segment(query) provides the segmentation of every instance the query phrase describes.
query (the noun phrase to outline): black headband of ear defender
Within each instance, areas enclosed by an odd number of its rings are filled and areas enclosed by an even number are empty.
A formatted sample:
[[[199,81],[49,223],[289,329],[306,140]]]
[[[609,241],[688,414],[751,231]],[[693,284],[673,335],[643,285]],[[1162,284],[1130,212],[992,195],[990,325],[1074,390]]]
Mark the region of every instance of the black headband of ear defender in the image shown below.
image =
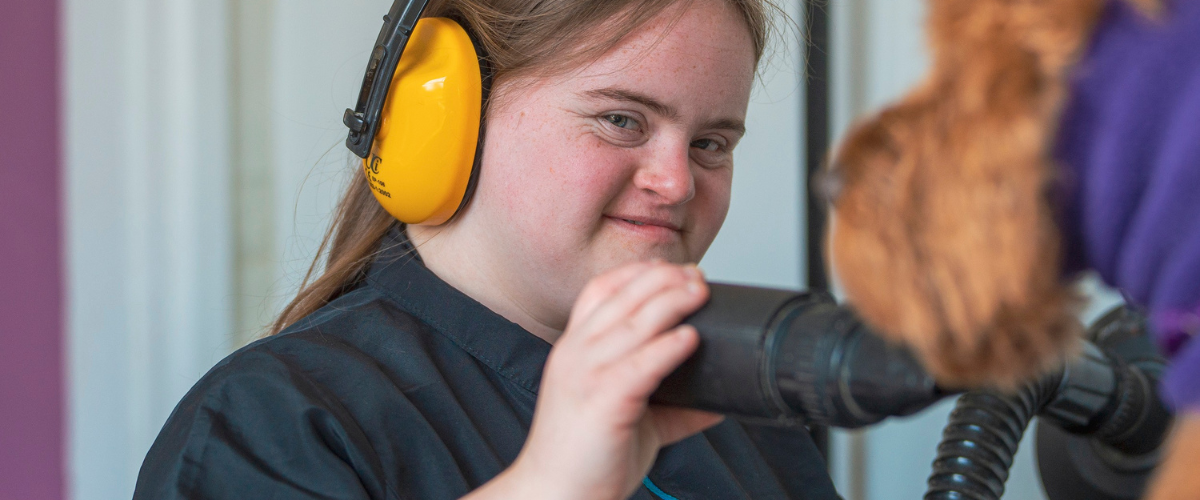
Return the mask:
[[[345,144],[353,153],[362,158],[367,158],[378,130],[384,105],[394,74],[403,52],[416,25],[427,5],[429,0],[396,0],[384,20],[384,24],[377,38],[366,72],[355,108],[346,110],[342,121],[350,130]]]

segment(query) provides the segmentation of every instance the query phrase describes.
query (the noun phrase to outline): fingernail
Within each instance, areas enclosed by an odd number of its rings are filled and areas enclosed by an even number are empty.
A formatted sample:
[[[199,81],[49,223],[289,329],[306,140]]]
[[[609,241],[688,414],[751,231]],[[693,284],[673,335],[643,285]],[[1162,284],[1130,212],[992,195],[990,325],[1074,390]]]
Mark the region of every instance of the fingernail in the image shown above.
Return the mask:
[[[693,280],[700,279],[702,275],[698,269],[695,265],[687,265],[683,267],[683,271],[688,278]]]

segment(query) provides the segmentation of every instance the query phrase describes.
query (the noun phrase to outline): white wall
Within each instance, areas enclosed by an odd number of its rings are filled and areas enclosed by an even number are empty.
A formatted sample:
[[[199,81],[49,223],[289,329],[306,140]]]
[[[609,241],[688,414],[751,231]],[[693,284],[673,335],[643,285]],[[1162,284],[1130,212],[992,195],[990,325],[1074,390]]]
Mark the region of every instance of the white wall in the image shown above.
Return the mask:
[[[75,499],[129,498],[141,458],[172,408],[197,378],[229,350],[229,308],[230,252],[228,186],[225,15],[221,2],[166,2],[146,0],[69,0],[64,3],[66,210],[69,390],[69,490]]]
[[[277,307],[293,295],[328,225],[330,213],[353,169],[352,155],[343,145],[347,131],[341,122],[343,111],[354,104],[369,54],[385,14],[392,2],[387,0],[289,0],[276,3],[271,40],[274,68],[269,81],[271,92],[269,113],[272,117],[272,168],[276,176],[272,188],[276,217],[275,234],[280,256],[275,294]]]

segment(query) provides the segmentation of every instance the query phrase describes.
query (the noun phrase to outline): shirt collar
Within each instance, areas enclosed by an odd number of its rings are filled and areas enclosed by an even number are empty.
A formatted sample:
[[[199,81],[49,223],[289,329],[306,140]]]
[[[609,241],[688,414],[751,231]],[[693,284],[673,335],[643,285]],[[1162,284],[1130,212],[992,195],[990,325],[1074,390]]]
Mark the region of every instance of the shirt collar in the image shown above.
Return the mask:
[[[375,287],[402,309],[431,327],[483,364],[535,394],[540,383],[542,371],[551,348],[549,343],[499,315],[442,280],[425,266],[401,226],[392,229],[383,239],[380,250],[366,278],[368,284]]]

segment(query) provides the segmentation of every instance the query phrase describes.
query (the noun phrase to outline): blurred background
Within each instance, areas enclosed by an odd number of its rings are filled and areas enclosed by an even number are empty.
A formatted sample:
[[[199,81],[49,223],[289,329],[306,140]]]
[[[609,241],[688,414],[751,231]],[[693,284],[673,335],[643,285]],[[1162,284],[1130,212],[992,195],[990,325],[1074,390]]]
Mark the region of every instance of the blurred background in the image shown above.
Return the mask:
[[[342,111],[353,103],[372,44],[391,0],[3,0],[0,4],[0,499],[128,499],[144,454],[177,401],[214,362],[257,337],[294,292],[312,260],[334,204],[354,166],[343,144]],[[806,278],[805,178],[804,7],[799,0],[780,1],[800,29],[785,29],[765,64],[748,115],[748,134],[737,151],[733,200],[727,223],[702,265],[712,280],[800,289]],[[829,16],[829,126],[835,139],[857,117],[898,96],[921,76],[927,63],[921,32],[924,5],[918,0],[837,0],[817,7]],[[951,401],[920,414],[860,432],[832,432],[830,467],[840,492],[849,500],[919,499]],[[1007,499],[1037,499],[1042,497],[1027,439],[1008,484]],[[1087,284],[1096,301],[1089,317],[1118,300],[1113,293]]]

